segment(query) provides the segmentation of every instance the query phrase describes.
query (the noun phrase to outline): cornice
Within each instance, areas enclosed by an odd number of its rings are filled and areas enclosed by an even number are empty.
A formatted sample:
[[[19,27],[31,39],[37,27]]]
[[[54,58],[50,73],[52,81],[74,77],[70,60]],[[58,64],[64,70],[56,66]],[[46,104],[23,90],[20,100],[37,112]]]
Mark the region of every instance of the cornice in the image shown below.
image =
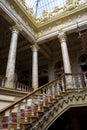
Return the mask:
[[[75,14],[83,10],[87,9],[87,2],[86,4],[82,6],[81,4],[81,6],[69,11],[63,12],[62,13],[62,14],[54,16],[54,17],[48,19],[48,20],[41,23],[39,23],[39,25],[37,27],[38,29],[44,27],[48,25],[55,24],[55,22],[59,21],[63,21],[64,18],[71,16],[74,14]]]
[[[15,5],[16,7],[20,12],[21,10],[21,14],[19,15],[24,14],[24,16],[28,23],[32,24],[31,25],[34,29],[35,30],[39,30],[39,29],[52,24],[59,20],[63,19],[64,18],[72,15],[76,13],[81,11],[82,10],[87,9],[87,2],[85,3],[83,3],[76,7],[72,9],[64,11],[59,14],[57,14],[51,17],[48,17],[46,20],[40,21],[39,22],[40,18],[36,18],[33,16],[31,16],[29,12],[28,12],[26,7],[24,6],[19,2],[21,0],[9,0],[10,3],[13,3],[14,7]],[[51,14],[52,16],[52,11]]]
[[[20,0],[8,0],[10,4],[11,4],[15,7],[15,11],[16,9],[19,15],[24,17],[27,22],[35,29],[33,30],[36,30],[36,26],[37,26],[35,21],[35,17],[32,17],[26,10],[28,9],[22,5],[21,4],[19,1]]]

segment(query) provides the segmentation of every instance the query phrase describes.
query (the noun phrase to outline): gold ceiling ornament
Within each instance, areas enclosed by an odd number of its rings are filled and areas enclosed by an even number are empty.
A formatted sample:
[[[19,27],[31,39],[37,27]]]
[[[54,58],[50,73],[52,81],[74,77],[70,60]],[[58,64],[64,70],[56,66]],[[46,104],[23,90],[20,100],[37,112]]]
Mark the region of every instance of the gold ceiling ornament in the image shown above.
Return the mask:
[[[14,26],[10,27],[11,32],[12,31],[16,31],[18,32],[22,31],[22,29],[18,23],[17,22]]]
[[[34,12],[33,8],[29,8],[26,3],[26,0],[14,0],[16,3],[17,5],[19,3],[22,8],[23,6],[23,11],[25,12],[27,17],[31,16],[30,19],[32,16],[32,20],[35,25],[35,26],[39,26],[39,24],[44,24],[46,21],[47,23],[54,18],[59,17],[61,17],[63,14],[63,16],[70,13],[69,12],[69,11],[74,9],[81,4],[84,5],[82,3],[86,1],[84,0],[85,1],[80,0],[82,1],[76,0],[67,0],[67,1],[63,7],[55,6],[53,11],[51,12],[49,12],[45,10],[42,12],[42,16],[41,16],[37,18],[34,16]]]
[[[42,12],[42,18],[41,16],[42,21],[44,21],[50,18],[50,13],[45,10]]]
[[[34,13],[33,8],[28,8],[26,9],[27,13],[28,13],[33,17],[34,17]]]
[[[82,3],[78,0],[67,0],[67,1],[64,7],[64,10],[67,11],[71,10],[75,8],[80,4]]]
[[[12,10],[14,10],[14,6],[12,5],[10,6]]]
[[[58,34],[58,37],[60,41],[60,43],[65,42],[66,42],[67,36],[66,38],[66,33],[62,31],[61,30]]]
[[[31,51],[35,51],[36,49],[36,51],[40,49],[40,46],[39,48],[38,43],[36,43],[32,45],[29,47],[33,50]]]
[[[34,38],[37,40],[39,37],[39,35],[36,31],[34,34]]]
[[[45,10],[42,12],[42,16],[36,19],[37,23],[40,23],[46,21],[54,16],[61,15],[61,14],[66,12],[67,11],[74,9],[80,4],[82,3],[78,0],[67,0],[66,4],[62,7],[61,8],[57,6],[55,6],[53,11],[51,12],[49,12]]]
[[[26,26],[29,26],[28,22],[25,22]]]
[[[72,19],[68,19],[68,23],[72,24],[72,22],[73,24]]]
[[[22,20],[19,16],[18,21],[18,23],[21,24],[22,22]]]
[[[63,27],[63,23],[61,21],[61,24],[57,26],[57,28],[58,32],[62,32]]]
[[[48,31],[51,31],[52,29],[52,27],[50,27],[49,26]]]
[[[59,8],[61,7],[55,6],[53,11],[51,13],[51,17],[55,16],[62,13],[63,11],[64,13],[63,8],[64,7]]]
[[[25,1],[26,0],[19,0],[17,1],[21,1],[24,6],[26,6]]]
[[[82,19],[81,15],[78,15],[78,22],[82,21]]]

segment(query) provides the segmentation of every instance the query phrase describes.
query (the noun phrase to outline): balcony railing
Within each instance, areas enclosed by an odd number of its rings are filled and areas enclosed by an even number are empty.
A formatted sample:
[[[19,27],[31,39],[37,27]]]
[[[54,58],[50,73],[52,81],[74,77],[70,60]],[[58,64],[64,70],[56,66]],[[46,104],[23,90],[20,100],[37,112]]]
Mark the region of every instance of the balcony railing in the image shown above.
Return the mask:
[[[20,91],[29,92],[33,91],[33,88],[29,86],[19,82],[14,82],[14,89]]]
[[[0,75],[0,87],[4,88],[2,87],[4,87],[6,78],[5,77]]]
[[[25,92],[29,92],[33,91],[33,88],[27,85],[23,84],[19,82],[16,82],[15,80],[14,85],[14,90],[22,91]],[[6,77],[0,75],[0,86],[1,88],[5,88],[5,85]]]
[[[87,87],[87,72],[83,72],[85,73],[69,73],[62,75],[61,80],[62,87],[63,91],[67,90],[67,85],[69,85],[71,89],[77,89]]]

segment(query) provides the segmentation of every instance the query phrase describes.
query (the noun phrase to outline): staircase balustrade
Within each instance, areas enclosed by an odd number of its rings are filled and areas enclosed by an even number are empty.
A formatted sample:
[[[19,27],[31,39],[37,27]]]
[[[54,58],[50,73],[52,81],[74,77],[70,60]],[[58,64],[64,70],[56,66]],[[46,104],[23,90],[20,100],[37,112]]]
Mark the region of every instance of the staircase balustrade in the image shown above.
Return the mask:
[[[11,129],[13,130],[17,129],[18,130],[26,130],[26,128],[29,128],[31,130],[32,127],[35,122],[38,122],[41,117],[44,117],[44,114],[48,111],[53,107],[55,102],[58,102],[58,100],[60,97],[64,98],[64,96],[62,97],[63,94],[68,94],[68,90],[66,84],[67,86],[66,77],[72,77],[72,81],[68,83],[70,83],[71,89],[69,89],[69,91],[76,90],[80,89],[78,90],[85,89],[87,86],[87,72],[85,73],[77,73],[63,74],[60,78],[56,79],[55,80],[44,85],[37,89],[38,90],[33,91],[17,101],[18,102],[15,102],[11,105],[4,109],[0,111],[0,130],[7,128],[7,130]]]

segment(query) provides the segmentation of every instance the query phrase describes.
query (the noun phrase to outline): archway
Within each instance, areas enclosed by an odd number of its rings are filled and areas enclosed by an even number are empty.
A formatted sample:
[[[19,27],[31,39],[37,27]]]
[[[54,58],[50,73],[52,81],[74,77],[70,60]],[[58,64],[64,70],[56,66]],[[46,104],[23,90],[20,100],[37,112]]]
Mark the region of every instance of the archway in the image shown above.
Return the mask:
[[[83,72],[87,71],[87,55],[86,54],[82,54],[79,58],[78,61],[82,71]]]

